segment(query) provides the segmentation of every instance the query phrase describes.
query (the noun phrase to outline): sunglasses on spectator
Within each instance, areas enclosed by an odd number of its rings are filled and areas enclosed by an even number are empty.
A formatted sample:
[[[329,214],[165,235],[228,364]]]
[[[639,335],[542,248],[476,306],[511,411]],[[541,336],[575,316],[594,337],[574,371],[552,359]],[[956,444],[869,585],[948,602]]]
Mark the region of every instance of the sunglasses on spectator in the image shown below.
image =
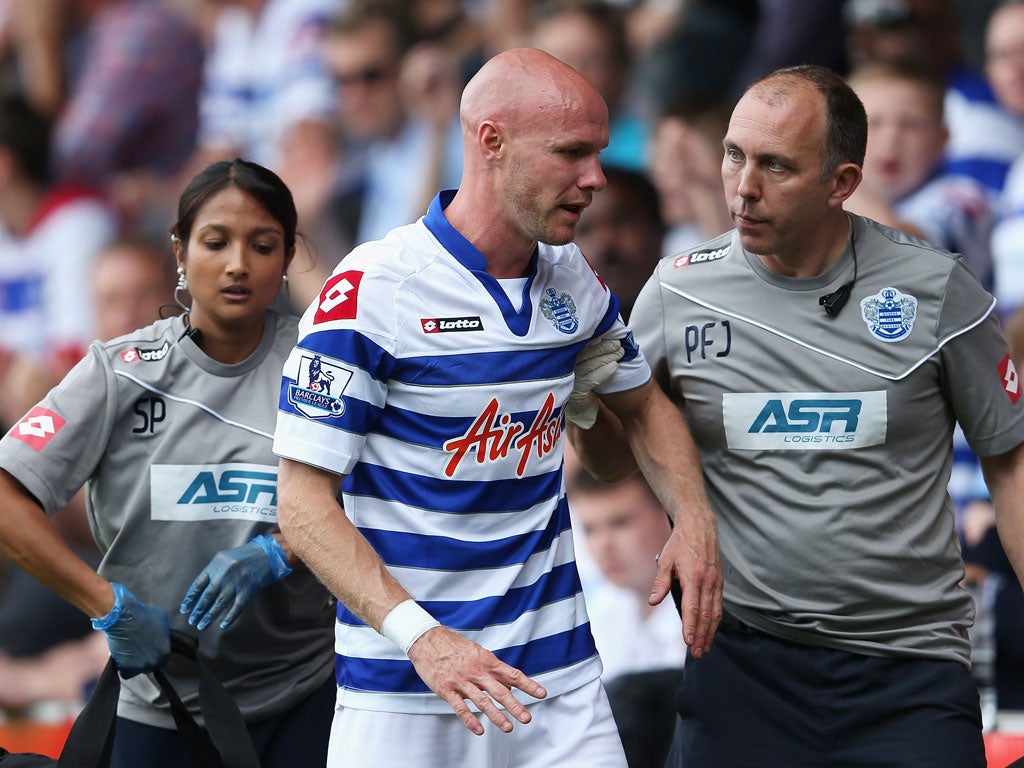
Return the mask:
[[[341,73],[337,72],[333,73],[333,78],[336,84],[342,87],[351,87],[357,85],[372,86],[377,84],[391,76],[391,70],[381,67],[368,67],[363,69],[348,73]]]

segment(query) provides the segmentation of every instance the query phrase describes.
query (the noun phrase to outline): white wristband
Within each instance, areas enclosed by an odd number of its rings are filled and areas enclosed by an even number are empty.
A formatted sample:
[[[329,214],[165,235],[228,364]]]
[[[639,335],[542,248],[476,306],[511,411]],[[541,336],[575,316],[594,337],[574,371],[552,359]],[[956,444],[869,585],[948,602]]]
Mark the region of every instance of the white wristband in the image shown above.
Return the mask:
[[[395,606],[383,620],[380,631],[383,636],[390,640],[407,654],[412,645],[427,631],[441,624],[429,614],[412,599],[408,599]]]

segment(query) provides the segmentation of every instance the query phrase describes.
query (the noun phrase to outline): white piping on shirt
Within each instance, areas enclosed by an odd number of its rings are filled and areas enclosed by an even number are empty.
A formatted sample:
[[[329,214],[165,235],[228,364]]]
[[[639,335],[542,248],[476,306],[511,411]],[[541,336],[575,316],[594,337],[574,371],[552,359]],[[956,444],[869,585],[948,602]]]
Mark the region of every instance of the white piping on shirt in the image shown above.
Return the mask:
[[[807,349],[876,376],[893,381],[898,381],[908,376],[923,364],[951,340],[966,333],[981,324],[992,312],[996,304],[994,297],[989,307],[976,321],[940,340],[936,347],[902,373],[894,375],[882,372],[803,341],[770,326],[742,315],[706,302],[684,292],[675,287],[659,281],[661,287],[698,305],[752,325]]]
[[[173,395],[158,389],[142,381],[136,377],[124,371],[114,370],[115,375],[124,377],[141,387],[162,397],[199,408],[222,422],[231,426],[237,427],[257,435],[273,440],[273,434],[265,432],[254,427],[229,419],[203,404],[194,400]]]

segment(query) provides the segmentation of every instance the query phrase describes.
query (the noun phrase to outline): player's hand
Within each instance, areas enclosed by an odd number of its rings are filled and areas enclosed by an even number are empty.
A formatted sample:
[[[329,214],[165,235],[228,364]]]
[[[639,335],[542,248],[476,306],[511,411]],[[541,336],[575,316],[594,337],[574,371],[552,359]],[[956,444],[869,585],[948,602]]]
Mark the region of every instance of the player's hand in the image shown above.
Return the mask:
[[[598,399],[593,390],[614,374],[625,351],[619,339],[597,338],[587,343],[577,356],[574,371],[575,378],[573,391],[568,400],[565,410],[567,419],[583,429],[590,429],[596,421],[598,410]]]
[[[121,675],[127,679],[139,674],[152,671],[163,666],[169,657],[171,648],[169,620],[163,609],[150,606],[140,601],[122,584],[112,582],[114,605],[110,612],[103,617],[91,619],[93,628],[105,632],[111,656],[115,662]]]
[[[537,699],[545,698],[547,690],[519,670],[501,661],[494,654],[449,628],[439,626],[429,630],[413,643],[408,654],[422,680],[440,697],[446,701],[465,726],[477,736],[484,732],[484,726],[465,702],[470,701],[492,722],[505,733],[513,731],[513,724],[501,707],[521,723],[528,723],[532,719],[525,706],[513,696],[512,689],[516,688]]]
[[[699,658],[710,650],[722,615],[722,600],[723,578],[714,517],[709,513],[690,511],[676,515],[674,529],[658,558],[658,569],[649,600],[650,605],[657,605],[669,593],[673,578],[677,579],[682,589],[681,611],[684,642],[690,647],[693,658]]]
[[[250,600],[259,590],[286,577],[292,570],[287,564],[286,553],[273,535],[261,535],[238,547],[217,553],[191,584],[179,609],[182,614],[191,612],[188,623],[201,631],[227,610],[219,626],[224,630],[235,620]]]

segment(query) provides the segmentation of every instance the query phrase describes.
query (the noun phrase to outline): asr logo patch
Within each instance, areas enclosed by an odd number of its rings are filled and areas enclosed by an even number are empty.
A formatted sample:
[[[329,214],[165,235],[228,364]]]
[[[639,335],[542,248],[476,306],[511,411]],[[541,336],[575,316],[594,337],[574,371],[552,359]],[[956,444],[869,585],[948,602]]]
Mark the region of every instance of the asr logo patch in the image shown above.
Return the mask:
[[[245,463],[231,463],[220,465],[155,465],[150,466],[151,518],[155,520],[195,522],[228,518],[256,522],[277,522],[277,467]]]
[[[724,393],[723,398],[723,419],[729,448],[741,450],[830,450],[859,448],[884,443],[887,429],[886,393],[882,391],[857,392],[743,393]]]

